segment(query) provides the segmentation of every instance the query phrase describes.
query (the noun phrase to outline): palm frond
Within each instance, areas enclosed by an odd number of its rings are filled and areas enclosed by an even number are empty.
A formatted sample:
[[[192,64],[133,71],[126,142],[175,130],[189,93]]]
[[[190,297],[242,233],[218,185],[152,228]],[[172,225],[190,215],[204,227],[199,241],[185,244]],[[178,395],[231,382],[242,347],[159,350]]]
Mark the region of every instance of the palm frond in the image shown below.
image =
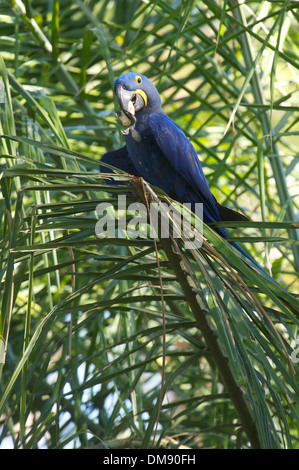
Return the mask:
[[[0,445],[18,448],[60,448],[77,447],[120,448],[179,447],[202,448],[298,448],[298,368],[296,344],[298,333],[298,262],[297,179],[298,100],[296,90],[298,30],[296,2],[192,2],[184,1],[130,2],[101,0],[85,2],[33,2],[2,2],[0,17],[0,151],[0,209],[0,355],[1,359]],[[182,127],[196,147],[210,186],[219,201],[246,213],[254,221],[226,224],[230,233],[263,267],[268,263],[276,280],[289,289],[287,293],[250,266],[232,246],[204,224],[203,233],[191,232],[202,243],[187,249],[182,238],[152,238],[148,218],[141,238],[133,238],[134,218],[129,205],[139,197],[144,203],[170,201],[162,192],[121,172],[116,177],[123,185],[107,185],[106,174],[98,174],[100,155],[121,145],[121,134],[114,121],[115,103],[111,87],[116,76],[129,69],[148,75],[160,89],[165,111]],[[112,216],[118,209],[119,197],[126,194],[126,205],[119,212],[131,222],[131,227],[114,226],[113,237],[99,236],[97,205],[107,202]],[[175,230],[178,221],[170,217],[170,229]]]

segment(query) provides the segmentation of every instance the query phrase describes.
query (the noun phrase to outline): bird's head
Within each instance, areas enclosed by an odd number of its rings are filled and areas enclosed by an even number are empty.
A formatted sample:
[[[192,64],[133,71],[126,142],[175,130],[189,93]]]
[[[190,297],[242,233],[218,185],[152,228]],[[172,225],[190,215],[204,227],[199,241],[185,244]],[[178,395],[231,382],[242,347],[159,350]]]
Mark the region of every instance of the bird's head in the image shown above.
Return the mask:
[[[149,112],[158,112],[161,108],[161,101],[160,96],[156,88],[148,78],[140,74],[132,72],[127,72],[118,77],[114,85],[114,91],[118,100],[122,112],[118,114],[119,122],[129,130],[135,125],[138,114],[135,118],[136,113],[142,113],[142,111]]]

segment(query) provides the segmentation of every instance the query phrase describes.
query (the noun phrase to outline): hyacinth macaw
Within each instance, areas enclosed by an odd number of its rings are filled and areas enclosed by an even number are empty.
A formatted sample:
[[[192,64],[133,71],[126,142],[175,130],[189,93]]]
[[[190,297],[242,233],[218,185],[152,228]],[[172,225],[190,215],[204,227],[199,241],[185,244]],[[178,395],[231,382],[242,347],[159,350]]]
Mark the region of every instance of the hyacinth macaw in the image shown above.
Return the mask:
[[[125,128],[123,132],[126,145],[120,149],[106,153],[102,156],[101,161],[124,171],[132,175],[142,177],[151,184],[161,189],[172,198],[182,203],[203,203],[203,221],[208,224],[212,222],[244,220],[249,220],[243,215],[219,204],[211,192],[205,177],[197,154],[192,144],[178,125],[168,117],[162,109],[161,98],[155,86],[146,76],[132,72],[127,72],[118,77],[114,85],[114,92],[118,100],[121,110],[117,115],[118,121]],[[230,243],[268,277],[273,280],[236,242]],[[224,237],[229,238],[227,231],[222,227],[215,227],[214,230]],[[108,173],[113,171],[104,166],[100,165],[101,172]]]

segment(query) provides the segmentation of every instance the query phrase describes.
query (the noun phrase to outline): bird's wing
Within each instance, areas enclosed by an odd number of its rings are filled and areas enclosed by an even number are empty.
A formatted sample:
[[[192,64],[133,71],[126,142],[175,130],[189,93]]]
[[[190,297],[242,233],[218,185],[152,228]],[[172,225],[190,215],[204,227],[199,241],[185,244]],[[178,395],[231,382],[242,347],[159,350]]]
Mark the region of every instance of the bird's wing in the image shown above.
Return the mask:
[[[177,173],[181,175],[186,182],[196,191],[203,204],[204,213],[212,220],[211,216],[215,216],[214,221],[227,220],[246,220],[246,217],[222,206],[220,206],[212,194],[206,180],[200,163],[198,157],[194,148],[183,132],[167,115],[163,114],[154,113],[149,116],[148,123],[156,142],[164,155],[173,167]],[[272,281],[272,277],[261,268],[258,263],[245,252],[236,242],[232,242],[232,245],[249,260]],[[229,236],[224,227],[218,227],[216,231],[225,237]],[[281,286],[274,279],[274,281],[280,288]]]
[[[190,186],[195,190],[199,197],[198,202],[203,202],[203,210],[211,221],[221,221],[217,207],[217,203],[211,192],[205,177],[199,160],[196,152],[193,146],[182,130],[165,114],[151,113],[148,119],[148,124],[154,137],[156,142],[167,159],[171,164],[177,173],[183,177],[174,183],[179,186],[175,188],[177,194],[182,193]]]
[[[112,151],[106,153],[101,157],[100,170],[101,173],[114,173],[113,170],[101,164],[106,163],[125,172],[135,176],[142,176],[135,167],[128,153],[126,145],[118,150]],[[111,178],[110,182],[114,181]]]

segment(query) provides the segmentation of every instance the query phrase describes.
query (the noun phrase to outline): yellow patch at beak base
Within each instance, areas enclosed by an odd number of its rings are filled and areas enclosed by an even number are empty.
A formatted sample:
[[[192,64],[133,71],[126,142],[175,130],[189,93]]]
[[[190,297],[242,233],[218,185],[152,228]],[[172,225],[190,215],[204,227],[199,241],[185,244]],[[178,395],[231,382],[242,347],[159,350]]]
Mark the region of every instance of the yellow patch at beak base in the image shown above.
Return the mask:
[[[145,108],[147,105],[147,97],[146,93],[142,90],[141,89],[137,89],[134,94],[134,95],[138,93],[143,99],[145,104]]]

